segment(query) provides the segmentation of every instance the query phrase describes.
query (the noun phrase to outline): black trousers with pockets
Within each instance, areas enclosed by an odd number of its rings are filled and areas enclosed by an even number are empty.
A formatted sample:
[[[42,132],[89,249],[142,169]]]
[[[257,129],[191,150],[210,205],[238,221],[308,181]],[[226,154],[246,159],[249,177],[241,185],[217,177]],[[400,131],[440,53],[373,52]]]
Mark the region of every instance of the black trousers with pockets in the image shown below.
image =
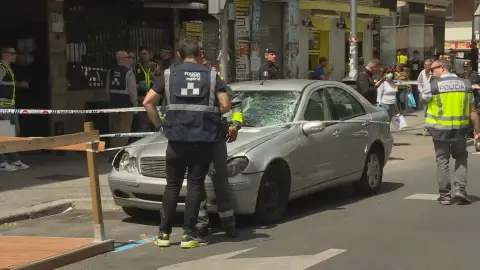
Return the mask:
[[[174,142],[169,142],[166,152],[166,164],[167,184],[164,192],[162,204],[160,231],[164,233],[170,234],[173,226],[172,222],[175,215],[180,191],[184,180],[185,174],[188,168],[187,183],[187,192],[185,204],[184,219],[184,230],[186,234],[194,234],[196,231],[196,225],[201,202],[205,197],[205,191],[204,182],[213,158],[213,143]]]

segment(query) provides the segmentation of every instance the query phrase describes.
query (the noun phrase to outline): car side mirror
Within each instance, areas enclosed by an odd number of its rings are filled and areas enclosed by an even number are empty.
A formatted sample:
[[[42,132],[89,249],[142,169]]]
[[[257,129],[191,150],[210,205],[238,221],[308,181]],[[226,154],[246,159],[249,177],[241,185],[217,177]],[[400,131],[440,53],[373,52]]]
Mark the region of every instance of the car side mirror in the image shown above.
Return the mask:
[[[304,134],[308,136],[308,135],[316,133],[323,132],[324,131],[326,127],[325,122],[321,121],[311,121],[304,123],[302,127]]]

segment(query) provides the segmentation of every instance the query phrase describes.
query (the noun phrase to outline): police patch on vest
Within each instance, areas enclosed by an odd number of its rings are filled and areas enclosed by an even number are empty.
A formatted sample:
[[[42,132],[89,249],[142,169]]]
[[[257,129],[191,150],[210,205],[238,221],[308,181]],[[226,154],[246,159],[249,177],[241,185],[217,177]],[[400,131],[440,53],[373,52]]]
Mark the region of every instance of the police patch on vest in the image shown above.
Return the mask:
[[[465,83],[463,81],[459,80],[448,80],[446,81],[442,81],[438,82],[438,89],[440,93],[451,92],[464,92],[466,89]]]
[[[188,82],[186,88],[181,88],[181,95],[184,96],[199,96],[200,94],[200,88],[196,87],[194,83],[192,82]]]
[[[264,71],[263,73],[263,77],[264,75],[265,77],[269,75],[270,74],[266,71]]]
[[[201,81],[201,73],[199,72],[184,72],[185,77],[187,81]]]

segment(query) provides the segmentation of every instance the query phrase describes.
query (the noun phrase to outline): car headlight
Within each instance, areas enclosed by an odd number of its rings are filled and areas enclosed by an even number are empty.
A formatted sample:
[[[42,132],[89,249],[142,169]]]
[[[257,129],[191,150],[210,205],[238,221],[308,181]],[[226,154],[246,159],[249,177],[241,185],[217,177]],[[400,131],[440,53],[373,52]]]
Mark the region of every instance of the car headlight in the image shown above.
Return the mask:
[[[138,172],[137,161],[136,163],[136,158],[130,158],[129,154],[125,152],[121,157],[119,163],[119,170],[124,170],[131,173],[134,172]]]
[[[236,157],[238,158],[234,158],[228,161],[227,166],[227,173],[228,177],[233,177],[238,175],[239,174],[244,172],[244,171],[247,167],[249,163],[249,162],[248,158],[244,157]]]
[[[125,152],[121,157],[119,163],[119,170],[127,170],[125,169],[129,166],[130,162],[130,158],[129,154]]]

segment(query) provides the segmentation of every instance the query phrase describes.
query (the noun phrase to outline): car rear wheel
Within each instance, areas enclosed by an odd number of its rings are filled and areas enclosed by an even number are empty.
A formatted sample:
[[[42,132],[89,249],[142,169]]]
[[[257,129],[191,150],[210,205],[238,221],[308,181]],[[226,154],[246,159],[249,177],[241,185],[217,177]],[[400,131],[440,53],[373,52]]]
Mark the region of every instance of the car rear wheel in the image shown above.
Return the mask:
[[[282,164],[276,165],[276,164],[269,167],[265,173],[261,181],[257,197],[255,216],[262,224],[271,224],[279,222],[285,214],[288,202],[290,189],[289,171]]]
[[[378,193],[380,189],[383,177],[383,164],[381,152],[379,148],[373,148],[369,153],[365,162],[363,173],[361,179],[353,184],[355,189],[359,194],[369,196],[374,195]]]
[[[150,219],[159,215],[158,212],[159,211],[147,210],[134,207],[122,207],[122,209],[126,214],[135,219],[142,219],[142,220],[146,219]]]

